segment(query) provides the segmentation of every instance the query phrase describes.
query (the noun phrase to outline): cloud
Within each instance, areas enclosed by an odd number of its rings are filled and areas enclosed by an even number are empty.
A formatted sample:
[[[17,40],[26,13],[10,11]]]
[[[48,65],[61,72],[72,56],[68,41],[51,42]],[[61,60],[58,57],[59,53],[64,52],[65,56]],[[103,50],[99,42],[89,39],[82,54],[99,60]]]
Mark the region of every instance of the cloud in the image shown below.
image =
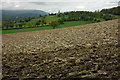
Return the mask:
[[[2,0],[2,2],[95,2],[93,3],[100,2],[106,2],[106,1],[110,2],[110,1],[114,2],[118,1],[117,2],[120,0],[98,0],[100,1],[96,0]]]
[[[113,7],[118,6],[118,3],[116,3],[120,0],[98,0],[100,1],[96,0],[88,0],[90,1],[86,0],[48,0],[50,1],[46,0],[33,0],[35,1],[31,0],[2,0],[2,8],[5,9],[27,9],[42,10],[48,12],[58,12],[60,10],[61,12],[70,11],[80,10],[89,11],[94,11],[99,9],[100,10],[104,8],[109,8]]]
[[[76,8],[80,9],[84,9],[86,7],[84,6],[76,6]]]
[[[16,5],[13,7],[20,7],[20,5]]]
[[[46,5],[46,3],[44,2],[31,2],[29,3],[40,5]]]

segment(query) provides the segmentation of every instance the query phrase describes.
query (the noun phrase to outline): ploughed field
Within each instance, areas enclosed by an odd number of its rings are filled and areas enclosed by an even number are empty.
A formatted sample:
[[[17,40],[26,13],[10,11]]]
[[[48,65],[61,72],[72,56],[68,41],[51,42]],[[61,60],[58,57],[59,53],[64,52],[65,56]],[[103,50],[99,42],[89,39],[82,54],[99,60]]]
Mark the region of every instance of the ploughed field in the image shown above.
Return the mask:
[[[120,70],[120,65],[119,60],[120,62],[120,56],[118,42],[118,21],[117,19],[115,20],[108,21],[96,23],[72,27],[59,29],[49,30],[38,31],[28,32],[17,33],[7,34],[3,34],[2,37],[3,42],[2,47],[2,55],[3,73],[2,73],[4,78],[18,77],[21,78],[55,78],[59,79],[72,78],[119,78]]]

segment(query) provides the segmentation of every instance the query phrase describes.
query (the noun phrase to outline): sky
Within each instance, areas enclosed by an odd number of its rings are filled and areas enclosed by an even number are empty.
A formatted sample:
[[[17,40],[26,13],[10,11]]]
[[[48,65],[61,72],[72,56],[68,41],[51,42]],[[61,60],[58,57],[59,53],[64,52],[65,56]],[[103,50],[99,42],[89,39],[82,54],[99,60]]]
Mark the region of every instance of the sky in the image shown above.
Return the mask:
[[[27,9],[37,10],[41,10],[51,13],[55,13],[59,11],[60,10],[61,12],[72,11],[91,11],[100,10],[106,8],[110,8],[118,6],[118,4],[119,0],[2,0],[0,4],[2,4],[1,8],[0,6],[1,9],[12,10],[22,10],[20,9],[24,10],[22,9],[29,10]]]

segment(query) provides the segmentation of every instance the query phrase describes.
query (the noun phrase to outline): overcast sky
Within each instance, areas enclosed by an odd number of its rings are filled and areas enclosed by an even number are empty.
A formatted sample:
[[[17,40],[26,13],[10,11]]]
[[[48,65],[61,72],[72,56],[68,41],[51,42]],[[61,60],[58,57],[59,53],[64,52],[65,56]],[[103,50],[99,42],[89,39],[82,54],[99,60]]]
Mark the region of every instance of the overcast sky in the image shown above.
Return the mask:
[[[8,9],[6,10],[16,9],[14,10],[23,9],[27,9],[38,10],[42,10],[48,12],[58,12],[59,9],[61,12],[70,11],[82,11],[80,10],[84,11],[82,10],[87,11],[91,11],[100,10],[104,8],[109,8],[118,6],[118,4],[119,0],[2,0],[2,9]]]

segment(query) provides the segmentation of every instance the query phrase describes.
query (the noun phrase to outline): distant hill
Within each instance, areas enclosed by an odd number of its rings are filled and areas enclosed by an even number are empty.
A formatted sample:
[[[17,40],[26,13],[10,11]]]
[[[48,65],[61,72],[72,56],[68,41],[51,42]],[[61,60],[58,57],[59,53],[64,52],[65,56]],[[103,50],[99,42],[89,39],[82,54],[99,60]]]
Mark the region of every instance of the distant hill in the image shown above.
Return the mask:
[[[116,7],[107,9],[102,9],[101,12],[107,14],[120,15],[120,6]]]
[[[50,15],[48,13],[41,10],[2,10],[2,14],[3,20],[12,19],[10,18],[22,17],[20,18],[25,17],[32,17],[32,16],[36,17],[42,15],[40,16],[45,16]]]
[[[42,15],[43,16],[48,15],[48,13],[41,10],[2,10],[2,16],[15,16],[26,17],[37,16]]]

